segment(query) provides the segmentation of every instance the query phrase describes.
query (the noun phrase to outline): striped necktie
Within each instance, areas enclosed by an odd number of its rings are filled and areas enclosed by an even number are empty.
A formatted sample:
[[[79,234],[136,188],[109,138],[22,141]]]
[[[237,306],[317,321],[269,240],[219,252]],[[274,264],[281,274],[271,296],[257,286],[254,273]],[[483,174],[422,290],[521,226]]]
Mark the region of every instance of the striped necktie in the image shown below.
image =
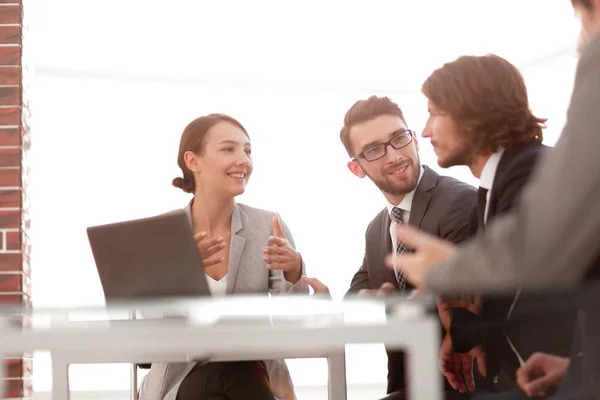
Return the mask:
[[[403,220],[402,209],[398,207],[392,207],[391,215],[395,222],[399,225],[403,224],[404,222]],[[403,292],[406,286],[404,275],[400,269],[396,269],[395,271],[398,284],[400,292]],[[396,244],[396,255],[399,256],[405,252],[406,248],[403,242],[397,239]]]

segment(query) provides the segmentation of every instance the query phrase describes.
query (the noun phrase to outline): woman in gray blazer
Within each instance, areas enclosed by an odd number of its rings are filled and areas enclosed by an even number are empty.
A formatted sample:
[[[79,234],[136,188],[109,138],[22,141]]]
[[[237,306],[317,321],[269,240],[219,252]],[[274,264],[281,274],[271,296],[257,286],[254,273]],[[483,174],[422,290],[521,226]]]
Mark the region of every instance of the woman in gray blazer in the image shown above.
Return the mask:
[[[233,118],[220,114],[211,114],[195,119],[185,129],[181,137],[178,160],[183,176],[173,179],[173,185],[195,196],[185,208],[190,218],[212,296],[257,293],[308,293],[308,288],[301,278],[306,271],[300,254],[296,251],[291,233],[285,224],[275,213],[235,203],[235,197],[243,193],[253,169],[249,136],[244,127]],[[144,400],[256,399],[296,398],[285,360],[268,360],[263,362],[155,363],[151,367],[142,385],[139,399]]]

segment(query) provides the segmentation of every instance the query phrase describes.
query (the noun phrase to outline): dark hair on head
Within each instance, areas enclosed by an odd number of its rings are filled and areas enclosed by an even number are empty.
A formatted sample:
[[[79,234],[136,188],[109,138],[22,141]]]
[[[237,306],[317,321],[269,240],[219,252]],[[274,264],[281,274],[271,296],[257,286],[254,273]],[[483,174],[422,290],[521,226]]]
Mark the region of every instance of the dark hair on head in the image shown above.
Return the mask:
[[[466,135],[479,152],[495,152],[501,146],[510,152],[532,142],[543,140],[542,130],[545,126],[546,119],[539,118],[532,114],[529,105],[526,87],[522,76],[516,67],[497,55],[489,54],[484,56],[463,56],[452,62],[445,64],[430,75],[422,86],[422,92],[436,107],[448,113],[456,122],[461,132]]]
[[[184,155],[188,151],[201,155],[203,152],[207,134],[211,128],[220,122],[227,122],[232,124],[239,128],[248,136],[246,129],[235,119],[227,115],[215,113],[197,118],[188,124],[181,135],[178,157],[178,164],[183,173],[183,177],[174,178],[172,182],[173,186],[179,188],[188,193],[194,193],[196,188],[196,183],[193,173],[186,167]]]
[[[380,97],[373,95],[366,99],[357,101],[346,113],[344,119],[344,125],[341,130],[340,134],[340,138],[350,157],[354,157],[354,151],[350,137],[350,132],[353,126],[370,120],[383,115],[391,115],[400,117],[406,125],[406,122],[401,108],[394,102],[387,97]]]
[[[592,0],[571,0],[571,2],[574,8],[577,5],[581,5],[587,9],[590,10],[594,9],[593,8]]]

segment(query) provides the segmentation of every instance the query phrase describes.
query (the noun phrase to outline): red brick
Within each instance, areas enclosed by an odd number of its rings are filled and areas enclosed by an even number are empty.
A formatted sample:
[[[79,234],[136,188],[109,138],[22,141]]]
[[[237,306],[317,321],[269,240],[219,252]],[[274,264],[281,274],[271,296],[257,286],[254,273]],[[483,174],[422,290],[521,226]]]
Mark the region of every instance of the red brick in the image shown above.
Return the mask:
[[[21,77],[21,70],[19,66],[4,66],[0,68],[0,85],[19,85]]]
[[[9,25],[5,26],[0,26],[0,44],[20,44],[21,36],[21,26],[17,25]],[[1,12],[5,10],[0,10]]]
[[[17,231],[13,232],[6,232],[5,235],[5,249],[8,250],[21,250],[21,232]]]
[[[0,109],[0,125],[17,126],[21,126],[21,109],[18,107],[14,107],[10,108],[4,108]],[[0,46],[0,55],[3,48]]]
[[[6,86],[0,87],[0,106],[19,106],[20,102],[20,98],[21,90],[19,86],[13,85],[15,86]]]
[[[18,147],[7,147],[5,148],[0,148],[0,167],[19,167],[21,164],[21,149]]]
[[[14,45],[16,46],[0,46],[0,65],[17,66],[21,65],[21,60],[22,52],[20,46]]]
[[[21,173],[20,169],[16,168],[0,168],[0,187],[19,187],[21,184]]]
[[[0,24],[21,24],[21,13],[22,7],[18,4],[14,5],[10,4],[2,4],[0,7]],[[21,42],[19,40],[17,43]],[[6,43],[5,41],[1,43]]]
[[[14,274],[0,274],[0,292],[14,292],[30,294],[27,292],[23,291],[24,287],[24,276],[20,273],[16,273]]]
[[[0,293],[0,306],[12,306],[31,307],[31,298],[24,294],[6,294]]]
[[[22,270],[21,261],[22,259],[20,253],[0,253],[0,271],[5,271],[9,272],[13,271],[17,272]]]
[[[21,222],[21,213],[18,209],[14,211],[0,211],[0,229],[16,229],[20,228]]]
[[[5,386],[5,391],[3,399],[21,399],[31,397],[33,392],[33,387],[31,379],[4,379],[3,382]]]
[[[4,365],[5,377],[14,379],[25,378],[27,379],[32,377],[33,362],[31,358],[19,357],[4,359]]]
[[[21,141],[20,138],[20,132],[19,128],[0,128],[0,146],[19,146]]]
[[[21,201],[21,189],[15,190],[0,190],[0,208],[16,207],[20,207]]]

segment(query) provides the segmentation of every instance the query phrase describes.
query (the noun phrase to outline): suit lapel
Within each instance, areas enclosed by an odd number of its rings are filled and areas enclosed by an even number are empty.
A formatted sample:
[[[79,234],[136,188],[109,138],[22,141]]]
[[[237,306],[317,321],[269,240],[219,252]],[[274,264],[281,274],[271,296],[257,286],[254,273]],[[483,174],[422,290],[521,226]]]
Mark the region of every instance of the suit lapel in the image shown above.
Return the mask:
[[[430,192],[436,185],[438,175],[428,167],[424,165],[424,172],[420,182],[416,187],[410,211],[409,224],[420,228],[424,216],[432,196]]]
[[[229,258],[228,272],[227,276],[226,293],[231,294],[234,288],[235,282],[240,266],[240,264],[246,240],[240,233],[243,231],[243,227],[241,210],[237,204],[236,204],[233,212],[231,224],[231,234]]]
[[[499,162],[494,176],[494,180],[492,185],[488,207],[487,216],[487,223],[495,216],[496,212],[496,204],[499,192],[498,188],[502,183],[502,175],[505,170],[506,172],[506,167],[513,159],[517,153],[505,151],[502,155]]]

